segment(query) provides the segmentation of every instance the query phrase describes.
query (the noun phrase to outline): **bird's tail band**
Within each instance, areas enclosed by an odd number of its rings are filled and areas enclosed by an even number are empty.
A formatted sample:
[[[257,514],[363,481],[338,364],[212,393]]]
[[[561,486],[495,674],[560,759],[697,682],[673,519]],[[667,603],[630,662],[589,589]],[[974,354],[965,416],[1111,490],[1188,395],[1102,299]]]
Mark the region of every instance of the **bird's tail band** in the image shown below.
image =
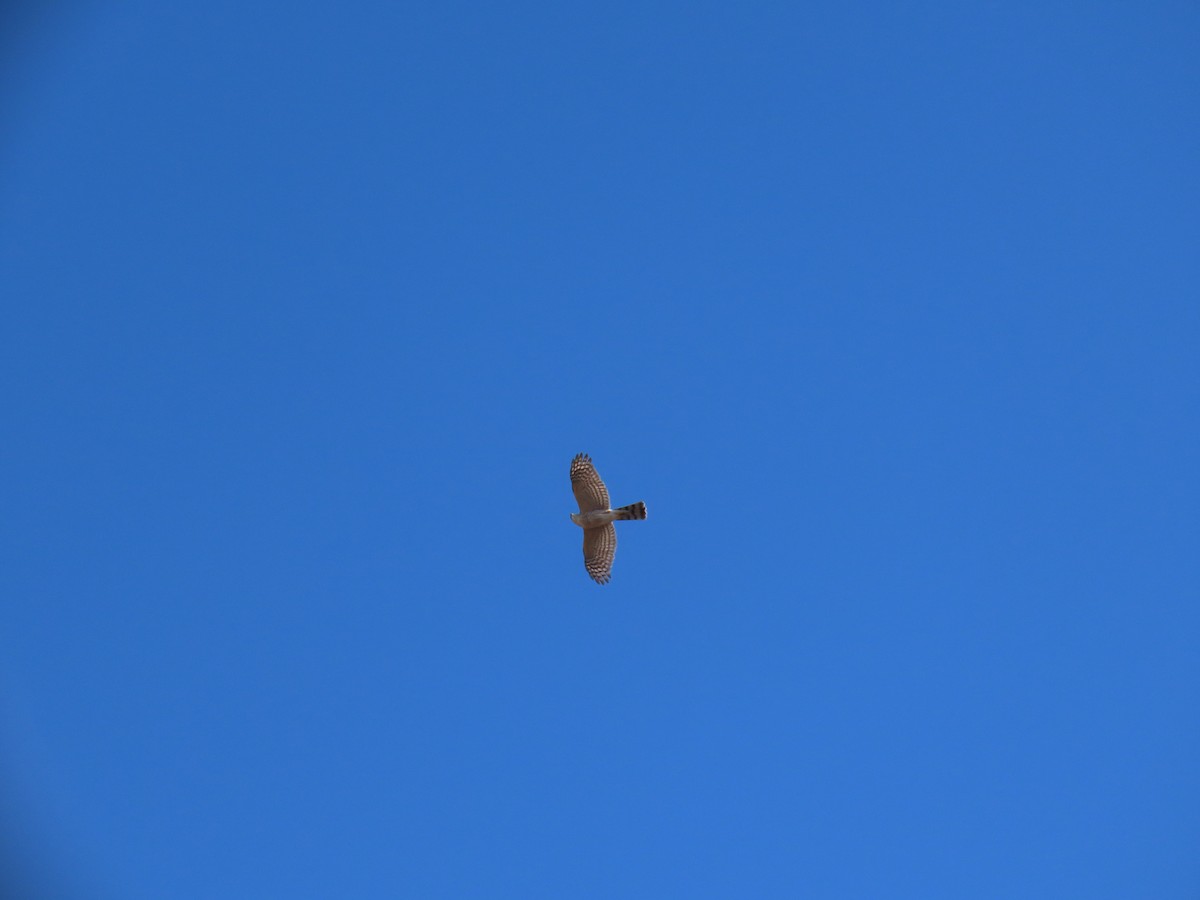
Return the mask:
[[[644,520],[648,517],[645,502],[639,502],[626,506],[620,507],[614,510],[619,520]]]

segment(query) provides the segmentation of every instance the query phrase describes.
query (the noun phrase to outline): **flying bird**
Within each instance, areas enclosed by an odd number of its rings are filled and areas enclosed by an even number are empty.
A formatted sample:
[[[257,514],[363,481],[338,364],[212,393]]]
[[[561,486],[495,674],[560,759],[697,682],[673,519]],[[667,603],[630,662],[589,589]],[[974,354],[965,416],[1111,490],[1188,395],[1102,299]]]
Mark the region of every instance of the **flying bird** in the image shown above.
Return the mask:
[[[572,489],[579,508],[579,513],[571,513],[571,520],[584,530],[583,549],[585,567],[590,577],[600,585],[610,581],[617,543],[616,531],[613,522],[617,520],[643,520],[647,518],[646,505],[641,501],[611,510],[608,491],[588,454],[580,453],[572,459],[570,469]]]

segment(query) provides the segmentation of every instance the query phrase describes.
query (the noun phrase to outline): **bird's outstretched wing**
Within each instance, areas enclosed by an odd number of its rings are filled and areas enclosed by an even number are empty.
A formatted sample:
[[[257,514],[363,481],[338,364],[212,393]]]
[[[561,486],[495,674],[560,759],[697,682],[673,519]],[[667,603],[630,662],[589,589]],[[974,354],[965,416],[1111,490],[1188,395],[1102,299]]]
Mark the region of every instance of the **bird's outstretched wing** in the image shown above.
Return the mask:
[[[610,501],[607,489],[587,454],[580,453],[571,460],[570,473],[573,492],[582,513],[599,509],[604,510],[609,508]]]
[[[605,584],[610,580],[612,567],[614,560],[617,543],[616,528],[610,523],[602,527],[585,529],[584,534],[583,548],[585,567],[590,577],[599,584]]]

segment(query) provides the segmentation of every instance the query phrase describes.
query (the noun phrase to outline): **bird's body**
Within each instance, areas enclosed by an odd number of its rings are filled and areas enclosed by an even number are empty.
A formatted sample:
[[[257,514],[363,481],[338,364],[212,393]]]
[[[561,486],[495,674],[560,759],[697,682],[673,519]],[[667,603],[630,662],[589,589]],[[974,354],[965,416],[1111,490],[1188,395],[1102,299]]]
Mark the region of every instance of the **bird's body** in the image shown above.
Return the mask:
[[[583,550],[586,571],[597,583],[604,584],[610,580],[616,547],[616,532],[612,522],[620,520],[643,520],[647,518],[646,505],[641,502],[611,510],[608,491],[588,455],[581,453],[572,459],[570,471],[573,491],[580,509],[579,513],[570,513],[571,520],[584,530]]]
[[[574,523],[585,529],[589,528],[602,527],[614,521],[623,520],[637,520],[646,518],[645,503],[639,503],[617,509],[593,510],[586,512],[572,513],[571,518]]]

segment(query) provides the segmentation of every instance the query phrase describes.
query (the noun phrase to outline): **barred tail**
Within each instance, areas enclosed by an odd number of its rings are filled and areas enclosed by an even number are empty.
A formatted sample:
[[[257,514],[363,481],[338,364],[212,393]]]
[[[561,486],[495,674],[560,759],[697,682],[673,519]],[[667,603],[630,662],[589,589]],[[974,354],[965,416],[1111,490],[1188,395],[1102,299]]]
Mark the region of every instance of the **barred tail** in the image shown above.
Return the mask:
[[[627,506],[619,507],[613,511],[617,514],[616,518],[619,520],[645,520],[647,517],[647,511],[644,502],[638,502]]]

